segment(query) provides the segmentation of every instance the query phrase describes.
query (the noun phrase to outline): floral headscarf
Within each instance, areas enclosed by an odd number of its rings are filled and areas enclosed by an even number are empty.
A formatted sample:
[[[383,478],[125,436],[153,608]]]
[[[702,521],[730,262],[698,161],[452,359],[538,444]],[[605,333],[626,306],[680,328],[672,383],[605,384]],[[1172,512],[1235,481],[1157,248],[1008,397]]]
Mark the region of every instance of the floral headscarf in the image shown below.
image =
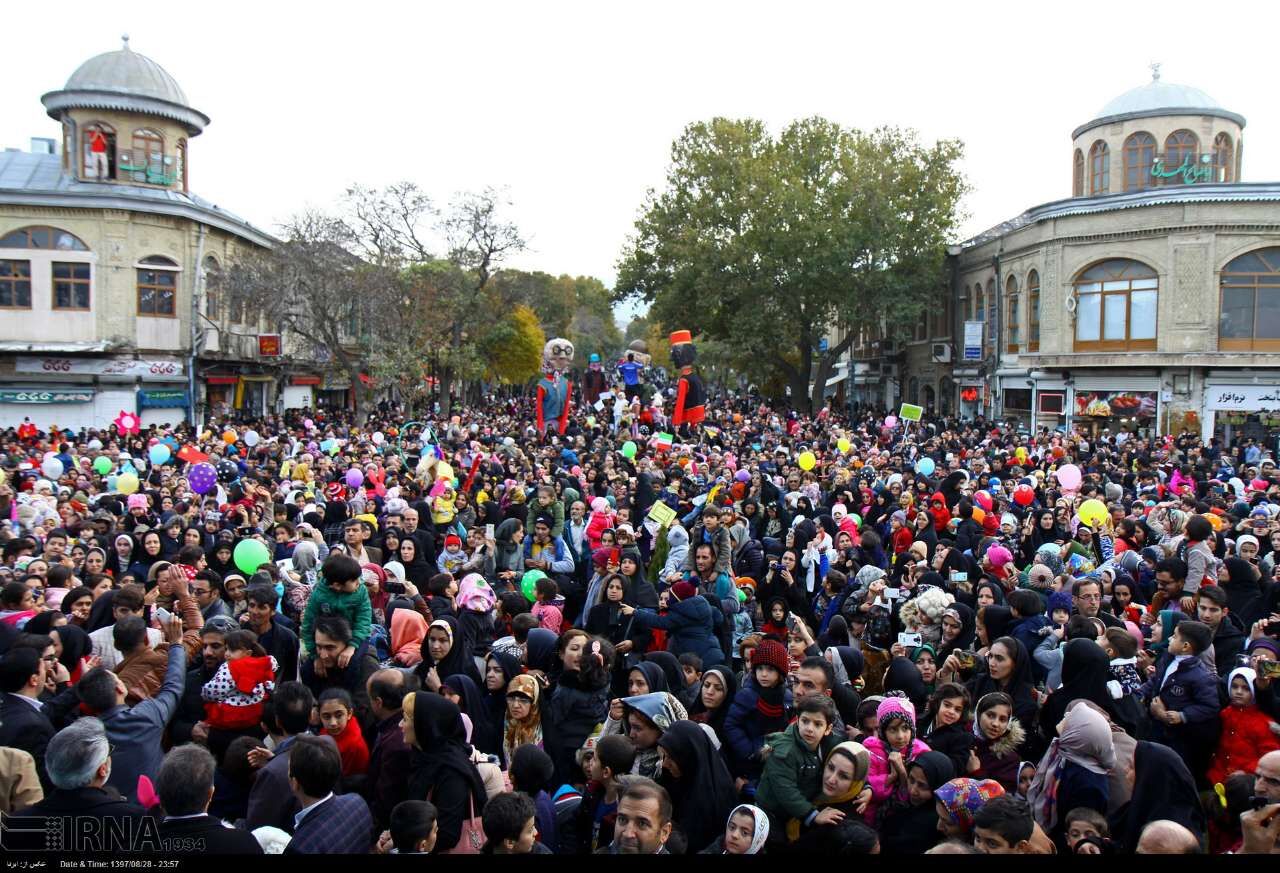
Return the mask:
[[[977,811],[990,800],[1006,793],[999,782],[989,779],[957,778],[946,783],[934,791],[935,798],[942,803],[952,823],[961,827],[968,833],[972,831],[974,826],[974,817]]]

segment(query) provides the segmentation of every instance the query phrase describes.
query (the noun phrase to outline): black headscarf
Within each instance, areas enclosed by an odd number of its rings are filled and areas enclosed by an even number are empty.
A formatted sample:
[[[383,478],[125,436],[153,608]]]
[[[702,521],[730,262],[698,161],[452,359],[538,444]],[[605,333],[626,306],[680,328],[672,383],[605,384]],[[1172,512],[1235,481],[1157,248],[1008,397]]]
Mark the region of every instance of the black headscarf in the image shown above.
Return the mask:
[[[436,572],[436,568],[426,562],[425,557],[418,541],[414,540],[414,559],[410,562],[404,563],[403,558],[397,553],[396,558],[404,566],[406,579],[421,589],[426,589],[428,581]]]
[[[669,652],[650,652],[644,656],[644,660],[658,665],[666,676],[667,690],[678,698],[687,708],[692,702],[684,676],[682,668],[677,657]]]
[[[1224,563],[1229,575],[1228,581],[1220,585],[1226,594],[1230,612],[1238,616],[1247,628],[1265,615],[1263,600],[1263,587],[1256,569],[1249,561],[1239,558],[1228,558]]]
[[[454,674],[442,679],[442,686],[447,686],[463,699],[460,705],[461,711],[466,714],[472,723],[472,744],[476,745],[475,741],[478,735],[484,732],[484,724],[488,717],[488,712],[483,702],[483,697],[477,684],[471,677],[464,674]]]
[[[1030,657],[1024,645],[1014,637],[1001,637],[992,641],[992,646],[999,643],[1013,653],[1013,666],[1008,680],[1003,686],[984,671],[977,673],[967,684],[973,700],[978,701],[988,693],[999,692],[1007,694],[1013,701],[1013,713],[1026,731],[1028,738],[1034,736],[1038,715],[1038,706],[1034,694],[1034,682]]]
[[[54,632],[54,628],[52,622],[58,616],[63,614],[57,610],[45,610],[32,617],[24,626],[23,632],[28,634],[41,635],[48,635]]]
[[[703,703],[700,686],[698,693],[688,710],[691,716],[695,716],[696,720],[708,724],[724,742],[724,723],[738,687],[736,675],[730,668],[718,665],[708,668],[703,674],[703,682],[708,674],[713,673],[725,688],[725,698],[719,707],[713,711],[708,711]]]
[[[940,663],[955,650],[967,650],[974,641],[976,630],[976,623],[974,610],[966,604],[956,602],[947,607],[948,610],[954,610],[959,616],[961,623],[961,629],[957,637],[951,643],[940,643],[938,650],[938,659]]]
[[[1162,819],[1177,822],[1201,837],[1205,831],[1205,819],[1193,777],[1180,756],[1169,748],[1159,743],[1140,741],[1136,745],[1134,765],[1135,785],[1130,801],[1110,816],[1111,834],[1129,854],[1135,850],[1143,827],[1151,821]]]
[[[1057,736],[1057,725],[1064,718],[1069,704],[1076,699],[1088,700],[1114,716],[1111,696],[1107,688],[1109,677],[1109,660],[1104,650],[1091,639],[1077,638],[1068,641],[1063,648],[1062,685],[1050,697],[1041,710],[1040,717],[1041,731],[1048,740]]]
[[[834,646],[848,646],[850,641],[847,620],[838,613],[830,619],[826,631],[819,636],[818,645],[821,650]]]
[[[551,673],[555,664],[555,658],[558,636],[552,631],[546,628],[533,628],[528,633],[526,644],[526,652],[525,665],[530,670],[540,670],[547,674]]]
[[[488,660],[492,660],[498,664],[503,674],[503,681],[500,688],[494,691],[485,690],[482,700],[484,715],[483,722],[477,721],[475,715],[468,708],[468,713],[473,721],[473,745],[479,750],[488,754],[502,754],[502,731],[503,719],[506,712],[506,692],[511,679],[522,672],[521,665],[515,657],[502,650],[493,650],[486,657],[486,673]]]
[[[454,616],[446,614],[431,621],[427,631],[429,637],[431,627],[441,622],[445,623],[450,629],[451,646],[449,651],[440,662],[433,661],[429,649],[429,644],[425,639],[422,648],[423,660],[414,671],[421,677],[425,677],[433,665],[436,669],[438,678],[442,680],[455,675],[463,675],[469,678],[478,686],[480,682],[474,660],[469,651],[461,634],[458,622]]]
[[[994,604],[991,606],[1004,606],[1006,602],[1003,587],[997,582],[986,580],[978,584],[975,589],[975,596],[985,589],[990,590],[994,598]]]
[[[59,657],[59,662],[74,676],[80,664],[81,659],[92,652],[92,643],[87,633],[82,629],[73,625],[68,624],[52,630],[59,636],[62,646],[62,651]]]
[[[425,799],[442,779],[455,774],[465,780],[470,787],[478,814],[485,802],[486,794],[483,781],[476,767],[471,761],[459,707],[444,697],[424,690],[414,694],[412,718],[415,736],[409,780],[409,798]]]
[[[91,606],[90,614],[84,628],[86,632],[91,633],[97,630],[114,624],[113,604],[115,589],[105,592],[96,599]]]
[[[928,700],[928,693],[916,665],[906,657],[893,657],[884,677],[884,692],[900,691],[910,700],[917,712],[923,712]]]
[[[717,752],[705,730],[693,721],[679,720],[664,731],[658,743],[679,768],[681,774],[677,779],[664,770],[660,780],[670,793],[674,807],[674,821],[684,831],[689,849],[695,852],[711,843],[722,833],[730,811],[737,805],[737,789],[722,756]]]
[[[882,852],[898,854],[922,854],[939,842],[941,836],[937,830],[937,816],[934,802],[930,801],[918,806],[908,806],[896,809],[885,818],[881,826]],[[929,751],[919,754],[908,766],[908,770],[918,766],[922,771],[931,790],[936,790],[956,776],[956,770],[950,758],[941,752]]]
[[[988,641],[993,642],[1006,634],[1008,628],[1013,622],[1012,610],[1008,607],[996,604],[992,604],[981,609],[981,620],[987,634]]]
[[[643,661],[634,665],[628,672],[635,671],[641,672],[645,679],[648,686],[648,693],[663,692],[671,692],[666,675],[661,665],[653,661]]]

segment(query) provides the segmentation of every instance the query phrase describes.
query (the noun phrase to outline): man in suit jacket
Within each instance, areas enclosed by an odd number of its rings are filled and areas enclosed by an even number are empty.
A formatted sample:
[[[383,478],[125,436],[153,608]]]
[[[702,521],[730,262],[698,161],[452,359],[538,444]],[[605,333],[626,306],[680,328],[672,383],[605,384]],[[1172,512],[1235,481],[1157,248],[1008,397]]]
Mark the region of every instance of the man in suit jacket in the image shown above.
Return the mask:
[[[177,854],[237,854],[260,855],[264,852],[256,838],[250,833],[225,826],[216,818],[206,813],[213,796],[216,763],[211,753],[200,745],[186,744],[173,749],[167,754],[161,767],[156,787],[165,815],[159,827],[159,833],[166,852]]]
[[[372,816],[364,799],[356,794],[334,795],[334,789],[341,778],[341,757],[331,736],[308,736],[297,737],[290,755],[289,770],[290,784],[301,808],[295,817],[294,835],[286,850],[286,854],[367,854],[373,845],[374,837]]]
[[[298,736],[308,733],[315,700],[310,690],[300,682],[283,682],[278,685],[273,700],[276,729],[286,737],[276,748],[273,755],[264,748],[252,750],[251,756],[271,758],[258,772],[250,792],[244,825],[246,830],[252,831],[264,826],[272,826],[292,834],[295,814],[300,810],[289,783],[289,758]]]
[[[3,693],[3,701],[0,705],[0,745],[21,749],[31,754],[35,761],[40,782],[46,794],[52,789],[45,766],[46,750],[56,731],[38,697],[45,687],[49,658],[53,657],[54,647],[51,642],[43,652],[25,645],[13,647],[0,662],[0,689]]]
[[[365,542],[369,539],[369,532],[364,521],[357,519],[350,519],[343,525],[344,541],[348,555],[362,564],[371,563],[381,565],[382,557],[380,549],[366,546]]]

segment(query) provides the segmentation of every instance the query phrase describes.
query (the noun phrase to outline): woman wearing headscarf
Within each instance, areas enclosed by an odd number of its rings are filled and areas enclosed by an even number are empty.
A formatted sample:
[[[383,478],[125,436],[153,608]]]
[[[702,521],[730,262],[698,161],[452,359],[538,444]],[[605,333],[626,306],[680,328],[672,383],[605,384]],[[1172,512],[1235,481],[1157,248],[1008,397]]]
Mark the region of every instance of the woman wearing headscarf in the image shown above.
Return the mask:
[[[674,822],[684,831],[689,852],[693,853],[712,842],[721,832],[720,824],[736,804],[738,792],[727,766],[705,730],[693,721],[681,720],[665,730],[657,744],[664,751],[663,768],[659,781],[669,792],[674,808]]]
[[[1126,853],[1134,853],[1143,828],[1153,820],[1171,820],[1186,827],[1199,837],[1205,833],[1206,822],[1193,777],[1182,758],[1168,747],[1158,743],[1139,741],[1136,745],[1132,775],[1133,792],[1128,802],[1109,816],[1111,836]]]
[[[132,554],[132,562],[129,566],[127,572],[140,580],[146,580],[153,565],[162,560],[163,548],[161,537],[159,532],[155,530],[149,530],[142,534],[139,540],[139,548]]]
[[[1027,727],[1025,739],[1019,744],[1022,759],[1033,759],[1032,752],[1037,756],[1043,747],[1036,739],[1035,727],[1038,723],[1038,709],[1031,666],[1030,657],[1021,642],[1011,637],[1001,637],[992,642],[985,664],[979,658],[979,667],[986,666],[985,670],[980,669],[966,684],[972,700],[979,701],[986,695],[995,692],[1007,694],[1012,700],[1013,715],[1019,723]]]
[[[625,683],[625,675],[627,666],[636,662],[647,647],[651,637],[649,630],[622,612],[626,590],[626,580],[618,574],[607,574],[599,588],[599,601],[589,605],[584,629],[591,635],[603,637],[613,644],[618,655],[613,674],[613,686],[615,695],[623,693]]]
[[[1110,678],[1108,658],[1105,651],[1092,639],[1077,638],[1068,641],[1063,648],[1062,684],[1049,698],[1040,711],[1039,727],[1042,734],[1048,741],[1057,736],[1057,728],[1073,702],[1081,699],[1090,701],[1107,713],[1114,720],[1112,700],[1107,684]]]
[[[541,687],[536,678],[527,673],[513,677],[507,688],[507,709],[503,722],[502,763],[508,768],[518,747],[530,744],[543,748],[543,731],[540,707]]]
[[[129,533],[118,533],[113,540],[114,547],[107,559],[106,571],[112,578],[118,581],[127,571],[133,560],[133,555],[137,551],[135,539]]]
[[[508,518],[500,523],[495,532],[495,573],[497,578],[493,585],[497,591],[507,590],[513,581],[518,581],[524,570],[524,561],[521,532],[524,528],[522,519],[525,514],[523,503],[518,509],[519,517]]]
[[[763,854],[769,835],[769,820],[767,814],[758,807],[746,804],[739,804],[730,813],[723,833],[709,846],[698,854],[735,854],[748,855]]]
[[[1036,554],[1044,545],[1054,545],[1060,555],[1060,544],[1071,541],[1069,533],[1057,525],[1055,512],[1051,509],[1043,509],[1035,514],[1033,526],[1030,534],[1023,538],[1023,557],[1026,564],[1036,563]]]
[[[669,652],[651,652],[644,655],[644,660],[658,665],[664,674],[666,682],[666,690],[675,695],[687,709],[698,696],[698,686],[689,687],[685,679],[683,669],[677,657]]]
[[[526,638],[525,655],[525,668],[530,671],[539,671],[545,676],[550,675],[555,666],[555,657],[557,644],[559,638],[557,634],[546,628],[537,627],[530,630]]]
[[[974,816],[987,802],[1006,793],[1002,785],[995,780],[958,777],[945,783],[934,791],[938,815],[937,828],[944,836],[968,843],[971,839],[974,826]]]
[[[1265,617],[1264,590],[1259,571],[1252,563],[1241,558],[1228,558],[1223,563],[1227,578],[1223,580],[1219,574],[1219,584],[1227,595],[1229,613],[1240,618],[1246,629],[1259,619]]]
[[[991,605],[978,608],[976,628],[982,632],[979,636],[989,642],[1005,635],[1014,622],[1012,611],[1009,607],[1001,605]]]
[[[397,665],[407,667],[418,666],[423,660],[422,647],[428,632],[428,625],[426,619],[416,611],[408,608],[400,608],[393,611],[390,626],[390,641],[392,658]]]
[[[722,665],[717,665],[704,670],[698,688],[698,693],[688,710],[693,721],[708,725],[720,739],[722,749],[727,741],[724,732],[724,722],[738,686],[736,676],[731,669]]]
[[[954,766],[946,754],[930,750],[917,756],[907,768],[908,778],[909,804],[890,812],[884,819],[880,828],[882,854],[921,855],[940,840],[934,792],[955,776]]]
[[[455,848],[461,836],[464,821],[481,814],[487,798],[484,783],[476,767],[472,762],[459,707],[442,696],[418,690],[404,696],[402,725],[405,741],[412,751],[408,788],[408,799],[431,801],[436,806],[438,833],[435,850],[440,853]]]
[[[449,615],[445,615],[432,621],[428,627],[426,639],[426,650],[423,654],[423,659],[414,672],[420,677],[427,688],[436,691],[443,679],[456,674],[466,675],[479,685],[479,679],[474,660],[466,650],[460,635],[457,619]],[[401,613],[409,610],[396,610],[393,620]]]
[[[83,629],[70,624],[66,624],[53,629],[51,635],[57,645],[57,656],[59,661],[67,670],[70,676],[68,684],[75,685],[87,669],[86,662],[92,654],[92,644],[87,633]],[[32,632],[29,621],[26,630],[28,634]]]
[[[504,651],[494,650],[485,657],[485,679],[480,703],[484,713],[483,719],[476,719],[472,713],[474,745],[481,751],[493,755],[500,755],[502,744],[502,726],[506,711],[506,694],[509,683],[516,676],[521,674],[521,665],[515,657]]]
[[[1028,796],[1034,817],[1052,839],[1065,849],[1066,814],[1078,808],[1092,809],[1104,817],[1109,809],[1109,789],[1107,775],[1115,766],[1116,758],[1110,722],[1088,699],[1078,698],[1069,704],[1061,721],[1053,727],[1055,737],[1037,768]]]
[[[836,746],[826,755],[821,776],[821,793],[812,801],[819,814],[828,808],[838,810],[846,820],[858,820],[869,802],[870,792],[867,782],[871,759],[870,752],[860,743],[845,740]],[[797,854],[810,854],[819,852],[824,848],[832,832],[839,825],[831,824],[812,824],[806,828],[798,819],[789,819],[786,824],[786,837]]]
[[[475,746],[476,732],[482,730],[488,718],[488,714],[483,696],[475,682],[465,675],[455,674],[442,681],[440,693],[457,704],[466,720],[470,722],[472,735],[468,737],[468,742]]]
[[[941,642],[938,649],[939,664],[944,661],[956,650],[964,651],[969,650],[973,643],[976,629],[975,613],[968,605],[956,602],[950,605],[944,610],[940,620],[942,627]]]
[[[405,570],[405,578],[421,590],[426,591],[429,579],[436,574],[436,568],[427,563],[420,551],[418,542],[412,538],[404,538],[400,544],[399,559]]]
[[[543,723],[547,732],[545,746],[555,766],[558,784],[578,781],[577,753],[587,738],[604,721],[609,708],[609,688],[615,653],[611,643],[598,637],[592,637],[580,630],[570,630],[560,638],[556,652],[559,657],[558,671],[553,674],[554,683],[543,699]]]
[[[911,701],[917,712],[923,712],[928,701],[929,693],[915,664],[908,658],[899,656],[892,658],[885,673],[883,688],[885,695],[896,690]]]

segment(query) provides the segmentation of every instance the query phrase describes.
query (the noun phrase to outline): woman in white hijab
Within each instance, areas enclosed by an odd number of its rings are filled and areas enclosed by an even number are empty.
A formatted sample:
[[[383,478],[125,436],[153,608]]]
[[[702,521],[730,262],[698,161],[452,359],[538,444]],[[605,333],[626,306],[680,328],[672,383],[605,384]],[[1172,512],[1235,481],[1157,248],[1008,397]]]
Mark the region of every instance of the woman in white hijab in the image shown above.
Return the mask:
[[[769,822],[767,814],[758,807],[746,804],[740,804],[731,811],[728,817],[724,834],[699,854],[745,854],[752,855],[762,853],[769,834]]]

